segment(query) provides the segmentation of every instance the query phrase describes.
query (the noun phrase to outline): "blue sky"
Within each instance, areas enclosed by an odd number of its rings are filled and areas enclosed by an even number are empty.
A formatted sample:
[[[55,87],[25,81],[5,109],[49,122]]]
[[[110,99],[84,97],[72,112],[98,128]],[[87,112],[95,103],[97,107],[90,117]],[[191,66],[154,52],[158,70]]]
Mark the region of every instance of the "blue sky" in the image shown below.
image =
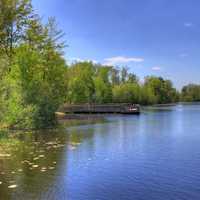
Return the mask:
[[[200,83],[200,15],[200,0],[55,0],[33,0],[33,4],[36,11],[45,19],[50,16],[56,17],[59,26],[66,34],[65,38],[69,46],[66,50],[66,57],[68,61],[76,59],[85,60],[93,60],[105,64],[113,64],[119,66],[128,66],[130,71],[134,72],[141,78],[147,75],[159,75],[171,79],[177,88],[181,88],[185,84],[192,82],[196,83]]]

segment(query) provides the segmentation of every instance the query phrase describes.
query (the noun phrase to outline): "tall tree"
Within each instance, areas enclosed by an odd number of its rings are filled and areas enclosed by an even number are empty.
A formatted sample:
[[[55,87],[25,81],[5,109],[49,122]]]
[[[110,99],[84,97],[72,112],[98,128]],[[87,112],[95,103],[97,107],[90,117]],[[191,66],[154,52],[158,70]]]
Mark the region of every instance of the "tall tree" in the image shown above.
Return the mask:
[[[29,127],[40,128],[52,126],[56,122],[55,115],[55,111],[58,109],[59,105],[63,103],[66,97],[67,81],[66,82],[67,74],[66,75],[67,70],[65,62],[62,52],[62,44],[59,37],[57,39],[58,33],[54,26],[53,21],[49,21],[46,25],[42,25],[40,18],[35,18],[30,20],[28,25],[25,23],[21,29],[23,32],[23,36],[13,48],[12,61],[10,69],[6,76],[7,84],[9,86],[7,90],[7,99],[4,101],[6,105],[7,111],[3,117],[6,123],[13,127],[19,126],[20,127]]]
[[[30,0],[0,0],[0,52],[1,54],[5,54],[10,58],[11,58],[14,52],[15,48],[24,37],[25,35],[25,31],[29,22],[29,20],[33,18],[32,10],[32,6]]]
[[[176,101],[177,97],[177,92],[173,86],[171,82],[171,81],[163,79],[162,77],[149,76],[145,78],[145,85],[146,87],[150,87],[154,94],[156,98],[156,103],[162,104],[163,103],[171,103],[175,101]],[[175,95],[176,97],[173,96]]]
[[[127,81],[128,75],[128,68],[126,67],[122,67],[121,72],[121,82],[124,83]]]
[[[97,67],[97,72],[96,76],[94,80],[95,86],[95,101],[98,103],[108,103],[112,102],[112,88],[110,80],[110,77],[111,67],[103,66],[101,65]]]
[[[114,87],[113,88],[113,101],[117,103],[139,103],[140,101],[140,86],[138,84],[134,83],[123,83]]]
[[[112,67],[111,72],[111,80],[113,87],[115,85],[119,85],[120,83],[120,78],[119,74],[120,70],[116,68]]]
[[[182,88],[182,92],[181,95],[182,101],[190,101],[188,102],[196,101],[200,101],[200,85],[194,84],[189,84],[187,85]]]
[[[69,85],[67,93],[67,98],[68,102],[73,103],[89,103],[93,102],[94,98],[94,93],[95,89],[94,82],[93,78],[94,78],[95,69],[93,63],[89,62],[80,62],[74,64],[69,68],[68,73]]]
[[[128,75],[127,82],[130,83],[138,83],[138,79],[136,75],[133,73],[129,73]]]

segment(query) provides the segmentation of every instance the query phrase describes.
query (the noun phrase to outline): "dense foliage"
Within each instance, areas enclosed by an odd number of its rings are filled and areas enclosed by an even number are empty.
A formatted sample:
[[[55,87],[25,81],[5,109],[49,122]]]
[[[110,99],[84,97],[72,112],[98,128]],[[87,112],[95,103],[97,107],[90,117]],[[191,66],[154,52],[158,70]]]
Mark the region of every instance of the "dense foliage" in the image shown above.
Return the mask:
[[[189,102],[191,102],[200,101],[200,85],[194,84],[190,84],[188,85],[183,87],[182,89],[182,93],[181,97],[182,101]]]
[[[184,87],[180,96],[177,91],[173,86],[171,80],[166,80],[160,77],[150,76],[146,77],[143,84],[134,73],[130,73],[126,66],[120,69],[113,66],[104,66],[100,64],[95,64],[91,62],[76,62],[67,67],[63,55],[63,50],[65,44],[62,40],[63,32],[57,29],[54,18],[50,18],[46,24],[42,23],[40,17],[34,13],[30,0],[0,0],[0,86],[0,127],[21,128],[42,128],[49,127],[56,124],[55,112],[64,102],[71,103],[137,103],[145,105],[150,104],[159,104],[177,102],[181,96],[181,100],[188,101],[200,101],[200,85],[189,85]]]
[[[179,101],[179,95],[177,91],[169,80],[165,80],[160,77],[150,76],[145,78],[145,82],[142,84],[136,75],[128,72],[128,69],[124,68],[120,69],[110,66],[105,66],[97,64],[93,64],[92,62],[78,62],[80,63],[75,63],[70,66],[68,72],[68,82],[69,80],[68,89],[68,102],[73,103],[112,103],[110,102],[119,103],[137,103],[145,105],[150,104],[156,104],[171,103]]]
[[[1,122],[1,126],[7,126],[17,128],[40,128],[52,126],[56,122],[55,117],[55,112],[58,108],[60,104],[64,102],[66,94],[66,65],[62,55],[63,42],[58,42],[62,33],[56,29],[56,25],[54,19],[50,19],[46,25],[42,25],[40,18],[34,14],[31,4],[29,0],[0,0],[0,13],[5,13],[0,15],[0,45],[1,49],[0,54],[0,76],[1,85],[0,96],[0,105],[1,113],[0,118]]]

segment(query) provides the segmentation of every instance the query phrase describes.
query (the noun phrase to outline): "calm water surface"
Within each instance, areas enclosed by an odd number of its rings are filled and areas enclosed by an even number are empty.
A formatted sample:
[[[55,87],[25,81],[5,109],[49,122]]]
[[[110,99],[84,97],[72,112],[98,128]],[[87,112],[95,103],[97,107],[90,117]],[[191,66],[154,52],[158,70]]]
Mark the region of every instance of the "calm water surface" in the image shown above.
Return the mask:
[[[95,124],[74,126],[61,130],[32,133],[18,133],[14,137],[12,133],[8,136],[1,134],[0,145],[0,200],[14,199],[25,200],[93,200],[187,200],[200,200],[200,105],[191,105],[183,106],[179,105],[171,107],[155,109],[147,109],[139,116],[121,116],[109,117],[107,123],[99,123]]]

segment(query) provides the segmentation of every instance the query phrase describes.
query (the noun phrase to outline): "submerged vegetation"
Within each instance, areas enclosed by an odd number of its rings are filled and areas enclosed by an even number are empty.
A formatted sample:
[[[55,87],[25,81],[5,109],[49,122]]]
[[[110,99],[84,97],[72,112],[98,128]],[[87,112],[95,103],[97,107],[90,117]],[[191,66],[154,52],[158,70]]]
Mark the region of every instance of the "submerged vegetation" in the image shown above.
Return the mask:
[[[75,103],[137,103],[145,105],[150,104],[159,104],[176,102],[180,100],[189,101],[200,101],[200,86],[194,85],[184,86],[181,96],[173,86],[171,80],[166,80],[161,77],[150,76],[146,77],[143,84],[134,73],[130,73],[126,67],[121,68],[117,68],[113,66],[104,66],[100,64],[95,64],[91,62],[77,62],[67,65],[65,60],[63,51],[66,45],[62,40],[63,32],[57,29],[56,23],[54,18],[50,18],[46,24],[43,24],[41,19],[34,11],[30,0],[0,0],[0,86],[0,127],[17,128],[43,128],[50,127],[56,124],[55,112],[64,102]]]

